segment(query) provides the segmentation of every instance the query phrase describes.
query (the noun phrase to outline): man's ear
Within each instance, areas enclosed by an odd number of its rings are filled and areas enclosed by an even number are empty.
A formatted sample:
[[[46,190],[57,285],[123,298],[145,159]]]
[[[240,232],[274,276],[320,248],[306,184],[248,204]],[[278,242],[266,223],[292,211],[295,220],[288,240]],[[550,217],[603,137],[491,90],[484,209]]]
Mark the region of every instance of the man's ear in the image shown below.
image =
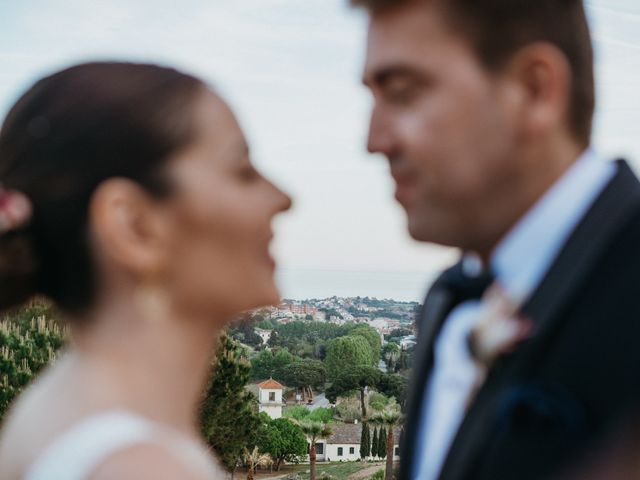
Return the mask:
[[[156,202],[141,186],[131,180],[123,178],[111,178],[101,183],[93,194],[89,209],[89,219],[90,229],[101,254],[107,262],[114,263],[128,272],[138,276],[153,274],[161,270],[166,258],[167,233],[168,227]]]
[[[568,129],[568,116],[571,86],[571,68],[568,60],[562,51],[552,44],[544,42],[539,42],[525,46],[513,55],[505,69],[505,73],[509,80],[511,85],[517,89],[518,105],[517,119],[521,124],[523,134],[530,138],[538,138],[547,132],[561,128]]]

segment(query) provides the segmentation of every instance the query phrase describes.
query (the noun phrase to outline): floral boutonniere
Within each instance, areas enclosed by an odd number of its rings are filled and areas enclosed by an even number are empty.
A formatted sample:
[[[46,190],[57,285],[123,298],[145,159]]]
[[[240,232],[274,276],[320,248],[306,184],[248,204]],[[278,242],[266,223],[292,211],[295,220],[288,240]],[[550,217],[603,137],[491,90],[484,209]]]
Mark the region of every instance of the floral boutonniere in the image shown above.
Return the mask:
[[[522,341],[532,336],[534,329],[533,322],[525,317],[519,312],[523,299],[514,299],[496,282],[489,287],[483,297],[480,317],[467,338],[469,351],[477,366],[476,380],[467,400],[467,409],[471,406],[477,393],[482,386],[490,369],[500,357],[515,350]]]
[[[0,183],[0,234],[21,228],[28,222],[32,214],[32,205],[29,199],[23,193],[13,190],[6,190]]]
[[[487,369],[491,368],[495,361],[505,354],[513,352],[520,343],[531,336],[533,332],[533,322],[529,319],[524,317],[519,311],[522,304],[521,300],[510,297],[506,291],[496,281],[487,291],[483,297],[483,305],[480,317],[468,337],[468,345],[472,356],[479,364]]]

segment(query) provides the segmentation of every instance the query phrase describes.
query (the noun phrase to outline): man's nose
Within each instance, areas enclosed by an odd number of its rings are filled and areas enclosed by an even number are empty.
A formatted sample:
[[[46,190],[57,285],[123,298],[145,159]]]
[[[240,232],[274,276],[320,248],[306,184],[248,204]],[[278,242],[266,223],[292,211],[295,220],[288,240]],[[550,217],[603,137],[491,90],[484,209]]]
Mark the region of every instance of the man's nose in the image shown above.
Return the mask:
[[[379,107],[375,106],[372,111],[371,114],[367,144],[367,150],[371,153],[381,153],[385,155],[389,155],[393,147],[393,138],[392,131],[388,117]]]

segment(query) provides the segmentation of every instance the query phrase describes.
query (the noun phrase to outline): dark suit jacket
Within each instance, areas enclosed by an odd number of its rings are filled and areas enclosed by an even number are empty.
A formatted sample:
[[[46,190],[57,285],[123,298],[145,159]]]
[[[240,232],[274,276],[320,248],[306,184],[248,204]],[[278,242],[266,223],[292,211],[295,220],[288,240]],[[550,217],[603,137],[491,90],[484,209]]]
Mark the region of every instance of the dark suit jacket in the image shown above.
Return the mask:
[[[605,435],[611,424],[639,398],[640,389],[640,184],[625,162],[617,161],[617,172],[571,235],[537,289],[523,307],[523,313],[534,322],[536,334],[493,367],[456,435],[441,472],[441,479],[523,480],[548,478],[577,459]],[[427,296],[420,324],[420,331],[407,407],[407,418],[401,453],[401,480],[408,479],[418,453],[414,449],[424,388],[433,367],[433,345],[446,317],[448,295],[439,288],[437,280]]]

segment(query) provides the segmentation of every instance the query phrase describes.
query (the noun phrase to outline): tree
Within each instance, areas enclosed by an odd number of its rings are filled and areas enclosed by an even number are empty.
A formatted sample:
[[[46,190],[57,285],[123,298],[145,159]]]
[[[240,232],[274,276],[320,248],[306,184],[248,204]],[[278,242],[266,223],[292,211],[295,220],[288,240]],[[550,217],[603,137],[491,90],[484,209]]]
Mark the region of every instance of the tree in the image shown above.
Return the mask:
[[[255,469],[259,466],[264,467],[270,466],[273,462],[269,454],[264,454],[260,453],[258,448],[256,445],[251,452],[246,448],[243,449],[243,457],[245,464],[247,467],[247,480],[254,480]]]
[[[231,337],[248,345],[257,346],[262,344],[262,338],[255,331],[255,326],[256,320],[248,314],[243,314],[235,323],[235,328],[230,328],[228,332]]]
[[[290,462],[297,463],[302,460],[307,451],[307,441],[299,425],[296,424],[286,418],[279,418],[272,421],[266,414],[264,434],[259,445],[261,450],[271,455],[275,462],[275,470],[279,470],[283,462]]]
[[[206,389],[201,410],[201,425],[204,437],[207,442],[217,453],[223,464],[233,472],[241,459],[244,447],[253,449],[259,439],[262,423],[260,417],[254,412],[255,396],[245,389],[245,385],[249,382],[251,367],[243,351],[237,343],[227,335],[222,335],[214,361],[213,374]]]
[[[272,378],[283,382],[282,373],[284,368],[288,365],[293,362],[294,358],[287,349],[280,349],[276,350],[262,350],[257,356],[251,360],[251,376],[253,380]]]
[[[377,390],[389,397],[394,397],[403,409],[406,401],[407,384],[408,382],[406,378],[398,374],[381,374],[379,380],[375,386]]]
[[[333,381],[346,366],[374,366],[373,354],[370,345],[366,339],[359,335],[355,336],[349,336],[339,337],[330,341],[328,345],[325,361],[327,372],[327,376],[329,380]]]
[[[370,345],[372,353],[372,359],[375,365],[380,360],[382,345],[380,334],[372,327],[368,325],[360,325],[350,331],[349,336],[354,336],[358,335],[364,337]]]
[[[401,327],[393,330],[388,334],[384,336],[387,340],[390,338],[400,338],[412,335],[414,334],[413,330],[409,328],[405,327]]]
[[[272,321],[259,316],[253,318],[257,321],[255,325],[257,329],[258,328],[265,330],[272,330],[275,326]],[[264,318],[260,321],[259,318]]]
[[[308,393],[309,398],[313,398],[312,388],[320,389],[324,386],[326,379],[326,368],[322,361],[311,359],[298,359],[285,366],[281,370],[281,376],[282,380],[287,386],[294,387],[302,390],[302,400],[305,401],[305,397]]]
[[[395,368],[400,355],[400,348],[397,344],[393,343],[387,343],[382,350],[382,356],[386,364],[389,371],[395,371]]]
[[[309,449],[310,471],[310,480],[316,480],[316,444],[317,440],[328,437],[333,433],[330,427],[320,422],[301,422],[300,425],[302,432],[306,435],[310,442]]]
[[[364,422],[367,414],[365,397],[367,387],[374,386],[380,381],[381,372],[377,368],[363,365],[346,368],[338,374],[331,386],[326,390],[326,396],[330,401],[335,402],[338,396],[342,396],[354,390],[359,391],[362,416]]]
[[[374,410],[381,411],[389,404],[390,399],[383,394],[378,392],[377,392],[369,396],[368,402],[370,407]]]
[[[386,440],[378,447],[380,455],[380,448],[383,448],[383,459],[386,455],[385,480],[392,480],[393,476],[394,439],[394,428],[401,423],[402,416],[397,405],[391,405],[382,412],[372,417],[372,422],[383,425],[388,428],[384,435],[379,435],[379,440]]]
[[[371,448],[371,456],[375,458],[379,456],[378,453],[378,443],[379,445],[378,437],[378,433],[377,426],[374,426],[374,430],[372,439]]]
[[[279,336],[276,330],[272,330],[270,334],[270,336],[268,342],[267,341],[268,346],[273,347],[281,346],[281,342],[280,341]]]
[[[360,457],[365,460],[370,454],[371,450],[371,446],[370,429],[368,423],[364,422],[362,425],[361,439],[360,450]]]
[[[400,355],[399,359],[396,366],[396,371],[403,371],[408,369],[410,365],[409,358],[409,356],[406,349],[402,349]]]
[[[383,425],[380,429],[378,439],[378,456],[383,459],[387,456],[386,445],[386,439],[387,433],[386,429]]]

